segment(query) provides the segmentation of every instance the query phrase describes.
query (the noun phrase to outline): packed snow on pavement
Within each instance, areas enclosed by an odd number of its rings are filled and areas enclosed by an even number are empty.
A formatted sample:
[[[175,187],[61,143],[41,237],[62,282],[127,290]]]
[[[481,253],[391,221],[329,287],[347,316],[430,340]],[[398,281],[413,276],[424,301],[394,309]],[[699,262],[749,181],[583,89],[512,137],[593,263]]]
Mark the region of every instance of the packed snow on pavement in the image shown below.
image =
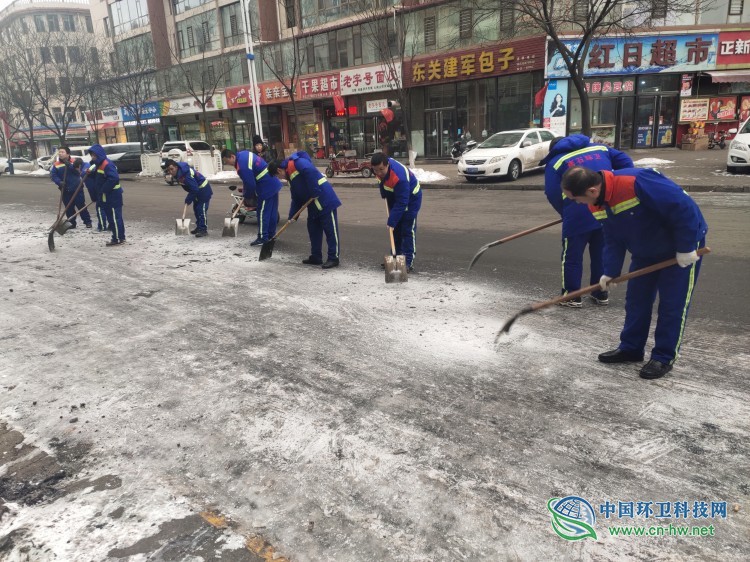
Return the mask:
[[[261,536],[291,560],[429,560],[576,559],[617,560],[650,558],[743,560],[750,550],[747,469],[750,439],[747,370],[750,341],[747,331],[726,321],[695,321],[688,327],[683,358],[667,378],[648,383],[637,378],[637,367],[611,367],[595,362],[596,353],[612,346],[623,318],[622,291],[612,293],[613,306],[549,310],[523,317],[496,347],[494,336],[507,318],[530,302],[554,296],[533,284],[520,291],[497,280],[476,282],[460,274],[421,272],[402,284],[386,284],[376,265],[346,262],[330,272],[304,266],[277,241],[272,259],[259,263],[246,238],[221,238],[216,230],[202,240],[174,235],[174,223],[127,222],[128,244],[105,249],[106,235],[80,229],[56,238],[57,251],[47,250],[49,214],[17,204],[0,208],[1,339],[0,420],[25,436],[24,445],[53,453],[53,442],[86,448],[81,474],[90,481],[107,477],[119,486],[80,486],[77,492],[31,504],[10,502],[0,522],[0,536],[15,536],[3,555],[12,561],[31,551],[35,560],[113,560],[175,519],[211,508],[232,520],[225,548],[234,549],[247,536]],[[609,536],[606,519],[597,520],[598,539],[568,543],[553,533],[546,501],[568,495],[583,496],[597,507],[605,501],[723,500],[729,503],[727,518],[689,524],[715,524],[715,537],[639,539]],[[11,476],[14,464],[4,464],[0,478]]]

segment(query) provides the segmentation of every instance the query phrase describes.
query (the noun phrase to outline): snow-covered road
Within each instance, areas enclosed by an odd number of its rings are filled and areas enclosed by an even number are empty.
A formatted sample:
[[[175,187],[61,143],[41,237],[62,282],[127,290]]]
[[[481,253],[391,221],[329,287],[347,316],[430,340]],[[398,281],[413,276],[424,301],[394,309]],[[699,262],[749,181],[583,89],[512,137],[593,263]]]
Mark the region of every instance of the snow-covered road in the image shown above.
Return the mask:
[[[688,325],[683,356],[670,376],[654,383],[639,380],[636,366],[612,367],[595,362],[596,354],[614,345],[623,318],[621,289],[610,308],[555,309],[522,318],[496,347],[492,341],[505,320],[528,303],[529,296],[503,286],[424,272],[403,284],[385,285],[382,274],[350,264],[330,272],[304,266],[278,242],[271,260],[259,263],[244,239],[179,237],[154,223],[129,221],[127,246],[105,249],[106,235],[80,229],[57,239],[57,252],[49,253],[46,242],[48,215],[17,204],[0,208],[0,325],[0,420],[24,436],[24,444],[60,457],[60,446],[77,447],[76,471],[61,480],[72,492],[51,492],[37,503],[6,500],[0,535],[15,539],[0,545],[2,560],[107,560],[160,560],[153,550],[134,548],[175,520],[209,509],[233,521],[215,547],[226,559],[250,537],[260,537],[290,560],[374,561],[596,559],[744,560],[750,551],[748,489],[750,340],[746,328],[725,320],[699,320]],[[715,536],[699,538],[638,538],[609,536],[599,505],[619,501],[727,501],[728,517],[685,521],[692,525],[716,525]],[[569,495],[586,497],[597,510],[597,539],[568,543],[553,533],[547,499]],[[618,524],[683,524],[685,520],[622,520]],[[0,461],[0,478],[12,478],[14,463]],[[192,553],[186,545],[183,560],[219,559]]]

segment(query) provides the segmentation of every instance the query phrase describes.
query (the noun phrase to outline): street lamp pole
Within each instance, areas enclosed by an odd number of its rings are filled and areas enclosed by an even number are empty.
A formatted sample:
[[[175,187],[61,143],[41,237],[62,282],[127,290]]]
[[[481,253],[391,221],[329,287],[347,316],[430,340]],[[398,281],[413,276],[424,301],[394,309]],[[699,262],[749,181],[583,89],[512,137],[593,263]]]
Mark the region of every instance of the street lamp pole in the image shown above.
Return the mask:
[[[243,13],[245,51],[248,68],[248,72],[250,84],[250,92],[254,118],[258,135],[263,139],[263,131],[258,93],[257,91],[258,85],[254,62],[255,60],[250,23],[250,18],[247,4],[247,0],[241,0],[241,9]]]

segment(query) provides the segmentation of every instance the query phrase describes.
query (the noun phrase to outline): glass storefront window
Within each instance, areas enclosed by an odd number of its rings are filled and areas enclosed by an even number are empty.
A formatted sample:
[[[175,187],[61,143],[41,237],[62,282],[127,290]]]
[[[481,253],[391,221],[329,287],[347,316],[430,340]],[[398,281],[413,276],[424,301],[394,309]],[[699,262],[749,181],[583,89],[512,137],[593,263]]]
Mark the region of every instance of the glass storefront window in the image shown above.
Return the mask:
[[[658,93],[667,91],[672,92],[680,91],[680,82],[681,76],[677,74],[668,75],[656,74],[647,74],[638,76],[638,93]]]
[[[533,87],[533,75],[528,73],[499,77],[498,82],[498,103],[497,126],[499,131],[528,127],[532,117]]]
[[[479,142],[491,135],[492,125],[497,116],[496,103],[496,80],[491,78],[477,81],[462,82],[457,85],[457,98],[456,98],[458,137],[466,141],[473,139]]]

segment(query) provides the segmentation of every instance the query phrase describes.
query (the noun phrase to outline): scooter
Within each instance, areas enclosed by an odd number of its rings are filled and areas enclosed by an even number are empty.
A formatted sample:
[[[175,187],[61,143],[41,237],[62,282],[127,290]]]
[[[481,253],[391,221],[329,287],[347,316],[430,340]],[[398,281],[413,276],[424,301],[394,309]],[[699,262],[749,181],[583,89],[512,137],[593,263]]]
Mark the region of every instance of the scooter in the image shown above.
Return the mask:
[[[244,223],[247,218],[253,219],[257,220],[257,202],[254,195],[250,200],[253,206],[246,207],[244,203],[243,188],[232,185],[227,187],[232,193],[230,194],[233,201],[232,206],[230,210],[230,214],[234,214],[239,205],[240,208],[236,215],[240,223]]]
[[[451,150],[451,159],[454,164],[458,163],[462,155],[476,147],[478,143],[473,140],[469,140],[463,149],[461,145],[461,141],[456,141],[453,146]]]
[[[722,149],[726,149],[726,133],[723,129],[718,131],[713,131],[709,133],[708,144],[708,149],[712,149],[718,145]]]

